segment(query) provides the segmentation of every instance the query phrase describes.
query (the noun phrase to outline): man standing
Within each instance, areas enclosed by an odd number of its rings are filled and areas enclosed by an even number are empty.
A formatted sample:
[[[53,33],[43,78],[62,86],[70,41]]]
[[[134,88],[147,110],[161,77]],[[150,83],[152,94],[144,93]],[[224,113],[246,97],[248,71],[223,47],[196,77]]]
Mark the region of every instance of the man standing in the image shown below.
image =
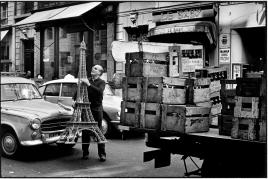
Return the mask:
[[[87,85],[89,102],[91,103],[90,106],[92,113],[92,114],[100,129],[102,130],[103,107],[102,104],[103,96],[103,92],[105,88],[105,81],[101,79],[100,78],[103,73],[103,69],[100,65],[96,65],[92,67],[91,74],[91,78],[87,79],[81,79],[81,82]],[[86,143],[87,144],[82,144],[83,155],[82,159],[88,159],[89,151],[90,135],[90,131],[86,130],[82,130],[82,143]],[[102,143],[98,145],[98,152],[99,158],[102,162],[106,161],[105,145],[106,144]]]

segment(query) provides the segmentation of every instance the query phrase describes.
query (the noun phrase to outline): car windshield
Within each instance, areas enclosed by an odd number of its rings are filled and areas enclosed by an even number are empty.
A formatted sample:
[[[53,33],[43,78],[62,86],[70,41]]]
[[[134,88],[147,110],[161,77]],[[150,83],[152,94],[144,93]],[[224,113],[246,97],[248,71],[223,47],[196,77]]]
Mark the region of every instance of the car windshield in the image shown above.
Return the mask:
[[[2,84],[1,87],[1,101],[19,100],[24,100],[37,99],[41,99],[42,97],[35,86],[34,85],[29,83],[30,84]]]

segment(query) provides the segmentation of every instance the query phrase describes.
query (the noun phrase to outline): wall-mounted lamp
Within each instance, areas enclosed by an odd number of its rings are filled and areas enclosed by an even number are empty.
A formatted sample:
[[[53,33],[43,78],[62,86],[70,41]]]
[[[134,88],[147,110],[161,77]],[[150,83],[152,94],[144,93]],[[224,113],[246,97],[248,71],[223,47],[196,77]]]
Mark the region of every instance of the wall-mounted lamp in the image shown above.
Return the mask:
[[[27,30],[25,29],[23,29],[22,32],[25,37],[25,39],[28,39]]]

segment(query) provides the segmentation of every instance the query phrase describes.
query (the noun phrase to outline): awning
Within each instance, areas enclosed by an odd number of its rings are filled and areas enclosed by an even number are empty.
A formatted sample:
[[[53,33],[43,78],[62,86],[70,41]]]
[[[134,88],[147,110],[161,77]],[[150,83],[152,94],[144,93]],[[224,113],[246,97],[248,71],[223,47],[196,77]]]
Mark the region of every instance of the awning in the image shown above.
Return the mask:
[[[89,11],[97,6],[101,4],[101,2],[89,2],[91,3],[87,3],[76,5],[60,8],[44,11],[42,11],[34,13],[30,16],[15,24],[15,26],[27,24],[31,24],[33,23],[50,21],[55,20],[71,18],[78,17]]]
[[[3,30],[5,31],[1,31],[1,42],[2,40],[6,35],[8,32],[8,30]]]
[[[148,37],[149,37],[166,34],[188,33],[192,32],[196,32],[205,33],[210,43],[211,44],[215,44],[216,39],[216,35],[215,33],[216,27],[214,23],[206,21],[193,21],[189,22],[175,23],[165,25],[161,25],[151,29],[149,32]]]

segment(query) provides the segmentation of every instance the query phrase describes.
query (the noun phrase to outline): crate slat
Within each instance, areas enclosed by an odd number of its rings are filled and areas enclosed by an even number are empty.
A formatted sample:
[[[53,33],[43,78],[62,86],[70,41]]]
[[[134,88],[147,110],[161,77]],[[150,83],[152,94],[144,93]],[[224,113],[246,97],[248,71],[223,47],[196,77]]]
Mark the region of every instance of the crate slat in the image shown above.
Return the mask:
[[[135,127],[139,127],[140,109],[141,106],[139,102],[130,102],[122,101],[121,104],[121,108],[120,123],[127,126]]]

